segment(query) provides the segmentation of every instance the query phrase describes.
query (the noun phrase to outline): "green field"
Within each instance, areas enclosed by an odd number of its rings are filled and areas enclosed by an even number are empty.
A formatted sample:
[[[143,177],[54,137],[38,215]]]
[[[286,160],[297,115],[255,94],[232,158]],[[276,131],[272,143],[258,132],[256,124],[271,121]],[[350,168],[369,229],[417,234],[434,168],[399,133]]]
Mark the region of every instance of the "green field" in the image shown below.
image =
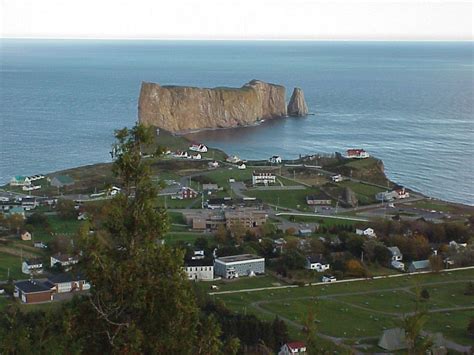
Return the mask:
[[[212,238],[212,236],[208,234],[201,233],[183,232],[170,232],[166,234],[165,239],[166,243],[172,245],[179,242],[189,243],[193,244],[194,243],[196,239],[203,237],[208,238]]]
[[[445,336],[464,345],[470,344],[466,331],[468,317],[466,314],[474,315],[474,297],[463,295],[468,280],[474,280],[474,270],[468,270],[445,273],[411,276],[305,287],[300,287],[228,294],[215,294],[213,298],[223,300],[229,308],[239,312],[253,313],[265,319],[277,315],[302,325],[310,309],[316,314],[318,331],[324,334],[345,338],[348,342],[369,336],[378,337],[384,329],[399,326],[404,315],[415,310],[417,292],[426,286],[430,295],[429,300],[420,302],[418,307],[423,307],[434,313],[430,313],[426,330],[434,332],[443,332]],[[445,312],[435,312],[439,309],[451,308],[458,309],[460,307],[473,307],[469,310]],[[242,283],[242,289],[249,288],[247,284]]]
[[[17,279],[27,277],[27,275],[23,274],[21,270],[21,264],[22,264],[20,256],[15,256],[6,253],[0,252],[0,280],[8,280],[8,268],[9,272],[11,278]]]
[[[353,190],[356,195],[357,199],[359,200],[359,204],[364,204],[362,205],[376,203],[375,195],[380,192],[388,190],[387,189],[383,189],[379,187],[362,183],[359,183],[351,181],[344,181],[337,184],[342,187],[348,187]]]
[[[204,175],[208,178],[214,183],[218,184],[218,186],[230,191],[229,179],[233,178],[234,179],[241,182],[248,181],[252,179],[252,170],[248,169],[244,170],[240,170],[235,167],[231,169],[229,168],[221,168],[210,172]]]
[[[327,227],[335,225],[354,225],[364,223],[356,220],[331,218],[326,217],[322,216],[301,216],[295,215],[290,217],[290,215],[281,215],[281,217],[287,220],[298,223],[318,223]]]
[[[318,189],[312,189],[308,188],[303,190],[281,190],[277,191],[263,190],[251,190],[245,191],[245,195],[251,197],[255,197],[261,200],[266,203],[289,209],[296,209],[302,211],[313,211],[313,208],[308,206],[306,203],[306,196],[320,192]]]

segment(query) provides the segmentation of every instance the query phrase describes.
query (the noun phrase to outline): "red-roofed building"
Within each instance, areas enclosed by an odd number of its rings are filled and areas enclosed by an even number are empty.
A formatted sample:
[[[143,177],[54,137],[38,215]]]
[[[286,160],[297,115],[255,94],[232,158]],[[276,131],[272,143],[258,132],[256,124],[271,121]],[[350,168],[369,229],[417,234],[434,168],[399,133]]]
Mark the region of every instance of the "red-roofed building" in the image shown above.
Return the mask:
[[[303,354],[307,354],[305,353],[307,352],[305,343],[300,341],[295,341],[293,342],[289,342],[283,345],[280,350],[278,354],[279,355]]]
[[[402,199],[409,198],[410,196],[409,192],[405,190],[405,189],[403,186],[402,188],[396,189],[394,190],[397,195],[396,195],[397,197],[395,198]]]
[[[348,149],[346,153],[346,157],[348,158],[355,159],[364,159],[369,157],[370,155],[363,149]]]

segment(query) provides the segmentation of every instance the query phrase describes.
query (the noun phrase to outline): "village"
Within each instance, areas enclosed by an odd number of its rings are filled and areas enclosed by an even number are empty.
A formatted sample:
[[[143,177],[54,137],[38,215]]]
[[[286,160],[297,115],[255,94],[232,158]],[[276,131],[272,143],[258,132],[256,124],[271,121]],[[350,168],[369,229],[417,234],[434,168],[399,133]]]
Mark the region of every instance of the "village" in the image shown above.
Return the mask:
[[[363,149],[349,149],[341,154],[305,156],[290,161],[276,154],[263,161],[250,161],[156,130],[156,140],[163,154],[155,156],[156,147],[144,147],[142,157],[150,162],[159,192],[156,206],[167,210],[171,228],[157,243],[172,245],[187,251],[182,268],[188,279],[207,292],[228,302],[231,309],[240,309],[233,297],[245,291],[274,292],[288,288],[288,292],[307,286],[328,290],[357,282],[372,284],[378,280],[396,280],[429,277],[439,277],[447,272],[459,272],[459,286],[474,278],[468,268],[474,266],[473,229],[473,208],[431,199],[388,180],[385,176],[380,162]],[[95,215],[102,204],[121,193],[120,182],[114,179],[107,164],[55,173],[13,177],[0,191],[0,287],[2,294],[11,294],[11,298],[0,296],[0,307],[16,300],[26,305],[50,304],[71,299],[75,295],[85,294],[93,287],[81,273],[81,250],[74,244],[74,235],[85,225],[94,236]],[[307,345],[297,339],[282,346],[279,354],[304,353]],[[254,300],[249,292],[246,296],[256,314],[270,312],[285,318],[286,311],[273,311]],[[392,335],[384,335],[381,328],[373,334],[402,338],[395,328],[385,328]],[[385,340],[377,344],[379,350],[392,351],[396,349]],[[467,336],[454,336],[460,349],[467,344]],[[293,335],[297,338],[299,334],[297,320],[286,317],[293,326]],[[472,304],[472,300],[459,304],[460,310]],[[449,341],[439,342],[439,347],[453,346]],[[462,316],[456,327],[457,332],[466,318]],[[364,333],[356,333],[346,338],[353,340]],[[454,313],[457,307],[447,307]]]

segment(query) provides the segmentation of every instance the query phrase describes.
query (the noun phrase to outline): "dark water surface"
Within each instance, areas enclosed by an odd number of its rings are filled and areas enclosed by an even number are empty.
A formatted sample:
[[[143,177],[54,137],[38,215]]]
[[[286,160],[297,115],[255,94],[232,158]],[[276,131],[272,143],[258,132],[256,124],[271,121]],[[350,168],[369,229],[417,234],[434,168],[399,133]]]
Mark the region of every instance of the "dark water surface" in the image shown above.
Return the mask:
[[[389,177],[400,183],[429,195],[453,201],[474,204],[473,181],[474,165],[473,56],[474,44],[470,42],[219,42],[0,40],[0,181],[7,181],[12,175],[43,173],[65,168],[108,160],[113,129],[132,125],[136,121],[138,96],[141,81],[152,81],[164,84],[203,86],[240,86],[254,78],[286,85],[289,97],[294,86],[302,87],[313,116],[268,121],[256,127],[200,132],[191,137],[246,158],[266,158],[275,153],[290,158],[309,153],[342,151],[349,147],[362,147],[383,160]]]

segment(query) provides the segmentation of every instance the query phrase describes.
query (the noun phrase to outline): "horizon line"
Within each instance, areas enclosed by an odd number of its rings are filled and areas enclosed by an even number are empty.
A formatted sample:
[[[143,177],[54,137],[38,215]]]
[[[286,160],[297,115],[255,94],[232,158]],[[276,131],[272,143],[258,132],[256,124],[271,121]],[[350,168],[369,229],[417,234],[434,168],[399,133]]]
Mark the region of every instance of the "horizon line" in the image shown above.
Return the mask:
[[[404,37],[398,38],[314,38],[295,37],[279,38],[263,38],[245,38],[225,37],[221,38],[211,37],[135,37],[58,37],[54,36],[50,37],[13,36],[4,37],[0,36],[0,40],[86,40],[137,41],[216,41],[246,41],[250,42],[269,41],[275,41],[273,42],[284,41],[311,42],[396,42],[474,42],[474,37],[468,38],[408,38]]]

